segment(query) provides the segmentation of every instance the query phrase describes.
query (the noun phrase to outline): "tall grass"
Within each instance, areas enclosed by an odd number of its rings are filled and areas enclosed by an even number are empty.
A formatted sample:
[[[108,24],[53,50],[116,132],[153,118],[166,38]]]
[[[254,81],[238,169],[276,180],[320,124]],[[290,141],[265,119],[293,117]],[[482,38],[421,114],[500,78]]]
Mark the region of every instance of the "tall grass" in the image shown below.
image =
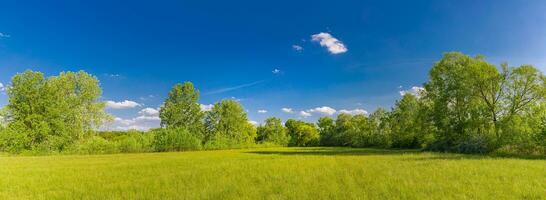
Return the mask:
[[[546,160],[535,159],[500,158],[471,155],[428,153],[413,151],[339,148],[263,148],[257,149],[155,153],[99,155],[30,156],[0,156],[0,199],[546,199]]]

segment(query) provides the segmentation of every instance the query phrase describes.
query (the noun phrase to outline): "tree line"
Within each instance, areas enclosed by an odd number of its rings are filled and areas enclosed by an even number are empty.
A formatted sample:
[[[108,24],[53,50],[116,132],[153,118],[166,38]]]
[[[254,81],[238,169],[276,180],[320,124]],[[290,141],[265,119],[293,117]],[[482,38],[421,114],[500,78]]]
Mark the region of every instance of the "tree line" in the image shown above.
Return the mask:
[[[368,115],[339,114],[336,118],[322,117],[315,123],[292,119],[283,123],[281,119],[273,117],[265,120],[264,124],[257,126],[250,124],[246,112],[239,102],[229,99],[216,102],[210,111],[202,111],[199,102],[199,93],[190,82],[174,85],[160,109],[161,127],[147,132],[130,131],[126,132],[98,132],[96,128],[112,119],[104,110],[105,104],[99,100],[101,90],[97,78],[82,71],[61,73],[60,75],[46,78],[42,73],[29,71],[15,75],[7,91],[9,98],[8,105],[1,110],[0,149],[9,152],[40,151],[97,153],[120,152],[171,151],[236,148],[258,146],[335,146],[389,148],[412,148],[436,151],[471,153],[487,153],[491,152],[546,155],[546,76],[530,64],[511,68],[506,64],[497,67],[480,56],[473,57],[456,52],[449,52],[433,65],[423,89],[412,93],[406,93],[389,110],[380,108]]]

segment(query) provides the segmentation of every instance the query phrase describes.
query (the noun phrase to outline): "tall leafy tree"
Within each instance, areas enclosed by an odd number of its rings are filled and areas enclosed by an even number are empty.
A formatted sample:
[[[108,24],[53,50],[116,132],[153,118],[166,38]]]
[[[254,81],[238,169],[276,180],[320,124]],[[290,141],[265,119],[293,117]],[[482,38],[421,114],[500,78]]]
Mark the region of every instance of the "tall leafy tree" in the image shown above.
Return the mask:
[[[64,72],[56,76],[45,78],[41,72],[26,71],[16,75],[12,79],[11,87],[8,88],[9,102],[6,108],[9,127],[14,135],[4,135],[9,141],[3,145],[17,144],[17,146],[23,149],[32,149],[39,148],[45,150],[49,149],[61,151],[76,141],[82,138],[85,133],[93,130],[110,118],[104,111],[105,104],[99,101],[102,92],[97,78],[82,71],[78,72]]]
[[[336,135],[335,124],[333,119],[329,117],[322,117],[318,120],[317,124],[320,135],[320,145],[325,146],[335,146],[337,145],[335,137]]]
[[[283,125],[281,119],[273,117],[272,117],[265,120],[265,125],[258,127],[257,132],[257,141],[260,142],[268,142],[276,144],[285,146],[288,145],[290,138],[288,134],[287,133],[286,129]]]
[[[241,144],[246,144],[254,142],[256,136],[256,132],[254,126],[250,124],[246,112],[240,103],[234,100],[228,99],[230,100],[223,100],[215,104],[210,112],[208,112],[205,118],[206,132],[205,142],[213,140],[224,140],[232,145]]]
[[[176,84],[169,93],[167,98],[161,107],[159,113],[161,120],[161,126],[168,128],[180,128],[189,130],[193,134],[202,134],[204,112],[202,111],[198,102],[199,98],[199,91],[196,90],[191,82],[186,82],[183,84]]]

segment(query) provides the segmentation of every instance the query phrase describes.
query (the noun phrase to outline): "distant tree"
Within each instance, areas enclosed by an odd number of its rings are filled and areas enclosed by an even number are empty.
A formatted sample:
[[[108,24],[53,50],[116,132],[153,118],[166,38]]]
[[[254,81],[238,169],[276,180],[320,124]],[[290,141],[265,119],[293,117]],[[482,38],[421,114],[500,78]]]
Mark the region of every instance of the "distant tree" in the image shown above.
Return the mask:
[[[268,142],[285,146],[289,143],[290,139],[289,135],[287,133],[286,129],[283,125],[281,119],[273,117],[266,119],[265,124],[266,125],[260,126],[257,129],[257,141],[260,142]]]
[[[336,136],[334,120],[332,118],[328,117],[320,117],[317,123],[320,135],[320,145],[325,146],[335,146],[337,145],[335,136]]]
[[[161,107],[159,113],[161,120],[161,126],[168,128],[181,128],[189,130],[191,134],[201,135],[202,133],[204,113],[202,111],[198,102],[199,98],[199,91],[196,90],[191,82],[186,82],[183,84],[176,84],[169,93],[167,98]]]
[[[368,142],[368,146],[381,147],[391,147],[392,143],[391,132],[392,132],[391,128],[390,113],[383,108],[379,108],[371,114],[368,118],[372,133]]]
[[[213,140],[224,140],[232,145],[245,144],[253,143],[256,137],[256,131],[253,125],[249,123],[247,114],[239,102],[232,100],[222,100],[214,105],[211,111],[206,114],[205,121],[206,131],[205,142]]]
[[[351,146],[351,144],[356,133],[355,128],[356,130],[356,125],[353,121],[353,116],[348,114],[339,114],[335,122],[335,128],[336,126],[334,139],[336,146]]]
[[[317,129],[314,124],[296,120],[290,118],[285,124],[286,127],[290,136],[290,146],[317,146],[319,143],[320,135]]]
[[[397,101],[393,109],[391,117],[391,131],[392,146],[399,148],[421,148],[421,139],[419,138],[421,135],[419,126],[421,126],[420,122],[418,118],[419,110],[419,105],[417,97],[409,93],[404,95],[400,101]]]
[[[102,92],[97,78],[82,71],[78,72],[63,72],[56,76],[45,78],[42,73],[29,71],[13,76],[11,85],[7,91],[9,100],[4,117],[9,120],[8,129],[0,138],[4,141],[2,146],[15,150],[9,146],[16,146],[20,150],[27,149],[50,150],[61,151],[83,137],[85,133],[93,130],[111,117],[104,112],[105,103],[99,101]]]

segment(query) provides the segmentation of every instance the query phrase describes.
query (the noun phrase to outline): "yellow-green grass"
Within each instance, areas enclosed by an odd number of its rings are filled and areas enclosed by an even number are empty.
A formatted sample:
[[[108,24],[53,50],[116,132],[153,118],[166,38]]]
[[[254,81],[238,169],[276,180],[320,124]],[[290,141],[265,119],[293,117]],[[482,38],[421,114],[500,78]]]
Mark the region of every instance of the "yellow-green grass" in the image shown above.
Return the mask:
[[[538,159],[498,158],[452,154],[428,153],[413,151],[338,148],[264,148],[258,149],[211,151],[79,156],[41,156],[37,157],[15,156],[0,156],[0,199],[299,199],[546,199],[546,160]]]

